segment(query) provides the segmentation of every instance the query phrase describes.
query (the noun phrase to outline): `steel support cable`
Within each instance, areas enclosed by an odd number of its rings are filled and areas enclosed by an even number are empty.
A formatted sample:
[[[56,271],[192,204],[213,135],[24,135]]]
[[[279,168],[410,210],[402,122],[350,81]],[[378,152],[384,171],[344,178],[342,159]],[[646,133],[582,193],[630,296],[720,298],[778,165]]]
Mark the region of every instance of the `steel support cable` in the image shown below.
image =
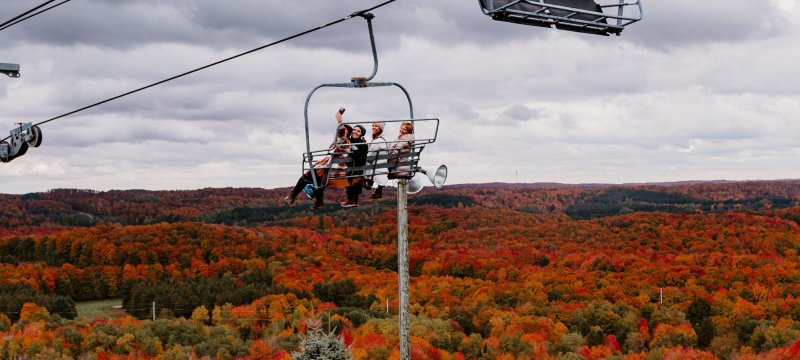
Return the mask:
[[[0,23],[0,28],[6,27],[6,25],[7,25],[14,22],[19,19],[24,17],[29,14],[57,0],[49,0],[44,3],[25,12],[1,24]]]
[[[25,14],[19,16],[14,19],[8,21],[1,25],[0,26],[0,31],[4,30],[12,26],[24,21],[41,14],[52,9],[72,0],[65,0],[61,2],[45,9],[39,11],[35,13],[25,16]],[[20,18],[20,16],[24,16],[24,17]]]
[[[389,4],[397,0],[389,0],[372,7],[354,12],[347,16],[330,22],[324,25],[309,29],[273,42],[206,65],[136,89],[95,103],[43,121],[34,125],[38,126],[106,103],[159,85],[194,73],[261,50],[323,29],[343,22]],[[8,136],[0,141],[8,140],[12,136]]]

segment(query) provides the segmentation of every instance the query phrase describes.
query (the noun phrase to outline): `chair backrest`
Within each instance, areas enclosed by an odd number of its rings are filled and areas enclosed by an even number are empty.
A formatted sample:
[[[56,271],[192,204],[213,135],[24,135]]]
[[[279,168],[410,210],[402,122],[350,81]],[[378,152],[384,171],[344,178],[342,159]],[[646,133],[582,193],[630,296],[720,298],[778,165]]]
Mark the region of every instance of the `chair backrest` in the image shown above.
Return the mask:
[[[603,12],[599,4],[596,3],[592,0],[544,0],[549,4],[567,7],[574,9],[584,10],[599,13]],[[590,14],[576,12],[573,10],[568,10],[557,8],[550,8],[549,10],[552,15],[556,16],[576,19],[590,21],[594,21],[599,20],[605,22],[607,17]]]
[[[488,15],[492,16],[493,19],[500,21],[543,27],[550,27],[554,24],[550,20],[530,15],[537,14],[546,12],[546,7],[539,5],[533,4],[524,0],[480,0],[483,12]]]

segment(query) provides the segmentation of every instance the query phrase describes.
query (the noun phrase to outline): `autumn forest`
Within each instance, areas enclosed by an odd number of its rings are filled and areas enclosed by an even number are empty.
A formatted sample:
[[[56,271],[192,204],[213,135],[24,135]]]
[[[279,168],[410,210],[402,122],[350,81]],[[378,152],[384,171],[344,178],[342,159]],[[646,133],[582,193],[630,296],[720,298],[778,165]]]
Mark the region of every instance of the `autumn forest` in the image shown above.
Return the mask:
[[[409,197],[411,324],[411,359],[798,359],[800,353],[800,180],[747,182],[699,182],[629,185],[479,184],[449,186],[440,191],[427,190]],[[331,190],[326,207],[311,213],[306,202],[289,207],[281,202],[288,189],[227,189],[180,191],[99,191],[67,189],[21,195],[0,195],[3,205],[0,211],[0,359],[250,359],[291,359],[309,330],[308,319],[318,319],[326,330],[342,338],[354,359],[398,359],[397,213],[395,192],[390,191],[379,201],[366,199],[355,209],[334,206],[343,194]],[[122,316],[89,318],[78,311],[83,302],[121,298]]]

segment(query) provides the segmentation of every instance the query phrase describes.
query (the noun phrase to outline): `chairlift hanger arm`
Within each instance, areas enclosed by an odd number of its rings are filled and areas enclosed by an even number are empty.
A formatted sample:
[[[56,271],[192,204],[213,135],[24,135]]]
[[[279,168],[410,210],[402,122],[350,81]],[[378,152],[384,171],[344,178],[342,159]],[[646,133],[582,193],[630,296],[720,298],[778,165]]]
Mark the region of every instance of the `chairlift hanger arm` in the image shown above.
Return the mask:
[[[355,83],[359,81],[367,82],[371,80],[376,76],[378,69],[378,58],[375,41],[372,23],[374,16],[372,13],[365,12],[359,15],[366,19],[368,26],[369,33],[371,46],[373,57],[374,64],[372,74],[365,78],[354,77],[352,80]]]

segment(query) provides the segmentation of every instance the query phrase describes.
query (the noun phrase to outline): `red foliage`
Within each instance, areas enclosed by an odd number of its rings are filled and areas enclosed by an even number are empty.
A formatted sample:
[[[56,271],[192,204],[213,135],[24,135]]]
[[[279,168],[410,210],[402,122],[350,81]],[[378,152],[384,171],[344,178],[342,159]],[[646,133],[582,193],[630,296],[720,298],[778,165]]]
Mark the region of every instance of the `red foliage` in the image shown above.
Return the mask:
[[[412,205],[410,215],[411,302],[415,316],[438,331],[412,344],[412,359],[503,357],[552,357],[569,347],[591,360],[631,353],[647,354],[651,346],[665,346],[664,357],[708,359],[709,351],[691,349],[704,334],[689,321],[703,320],[715,326],[710,336],[731,342],[723,345],[737,351],[758,341],[738,341],[747,335],[740,324],[756,323],[767,328],[796,329],[800,270],[800,208],[732,213],[638,213],[576,221],[558,211],[608,190],[589,187],[540,187],[532,186],[456,186],[443,192],[449,196],[467,196],[482,206],[443,208],[426,205]],[[388,299],[391,315],[397,315],[396,230],[393,208],[379,213],[371,209],[326,214],[326,232],[316,232],[318,217],[305,214],[280,222],[281,226],[228,226],[189,222],[128,226],[110,223],[77,228],[20,226],[0,230],[2,256],[15,256],[14,262],[0,264],[1,281],[7,284],[25,284],[43,293],[102,298],[118,296],[133,281],[183,281],[188,278],[231,277],[238,286],[246,286],[248,271],[269,268],[273,284],[295,294],[269,296],[231,310],[231,319],[222,324],[247,338],[250,357],[287,358],[289,338],[306,332],[305,319],[324,312],[340,313],[346,343],[358,349],[391,352],[398,342],[385,323],[354,326],[358,318],[383,310]],[[80,208],[89,212],[128,219],[157,219],[166,215],[189,216],[256,203],[244,194],[278,199],[277,192],[232,189],[163,194],[163,207],[141,195],[126,199],[124,194],[56,190],[31,201],[10,197],[10,208],[0,216],[8,222],[32,222],[20,214],[43,214],[48,209]],[[798,181],[751,185],[711,184],[666,186],[662,191],[721,202],[773,193],[797,201],[800,197]],[[378,299],[355,310],[316,298],[311,290],[314,284],[349,279],[358,288],[351,298]],[[15,339],[25,332],[41,341],[61,329],[33,325],[25,329],[10,329],[0,334],[0,339]],[[95,326],[108,325],[133,329],[141,325],[133,321],[98,319],[75,326],[85,339]],[[800,358],[800,340],[772,352]],[[704,299],[711,307],[707,314],[689,313],[695,300]],[[30,306],[22,309],[26,319],[48,316]],[[536,214],[517,210],[551,206],[554,212]],[[189,194],[209,195],[195,204],[189,200]],[[98,358],[115,356],[107,349],[97,353]],[[659,289],[664,289],[664,304],[659,303]],[[449,348],[450,355],[430,343]],[[646,185],[637,188],[653,190],[658,187]],[[73,201],[69,207],[59,197]],[[621,345],[618,336],[627,337]]]
[[[791,356],[800,358],[800,339],[796,340],[789,349],[789,355]]]
[[[606,336],[604,340],[604,344],[610,348],[614,353],[620,353],[621,351],[621,347],[618,341],[616,336],[612,334],[606,335]]]

